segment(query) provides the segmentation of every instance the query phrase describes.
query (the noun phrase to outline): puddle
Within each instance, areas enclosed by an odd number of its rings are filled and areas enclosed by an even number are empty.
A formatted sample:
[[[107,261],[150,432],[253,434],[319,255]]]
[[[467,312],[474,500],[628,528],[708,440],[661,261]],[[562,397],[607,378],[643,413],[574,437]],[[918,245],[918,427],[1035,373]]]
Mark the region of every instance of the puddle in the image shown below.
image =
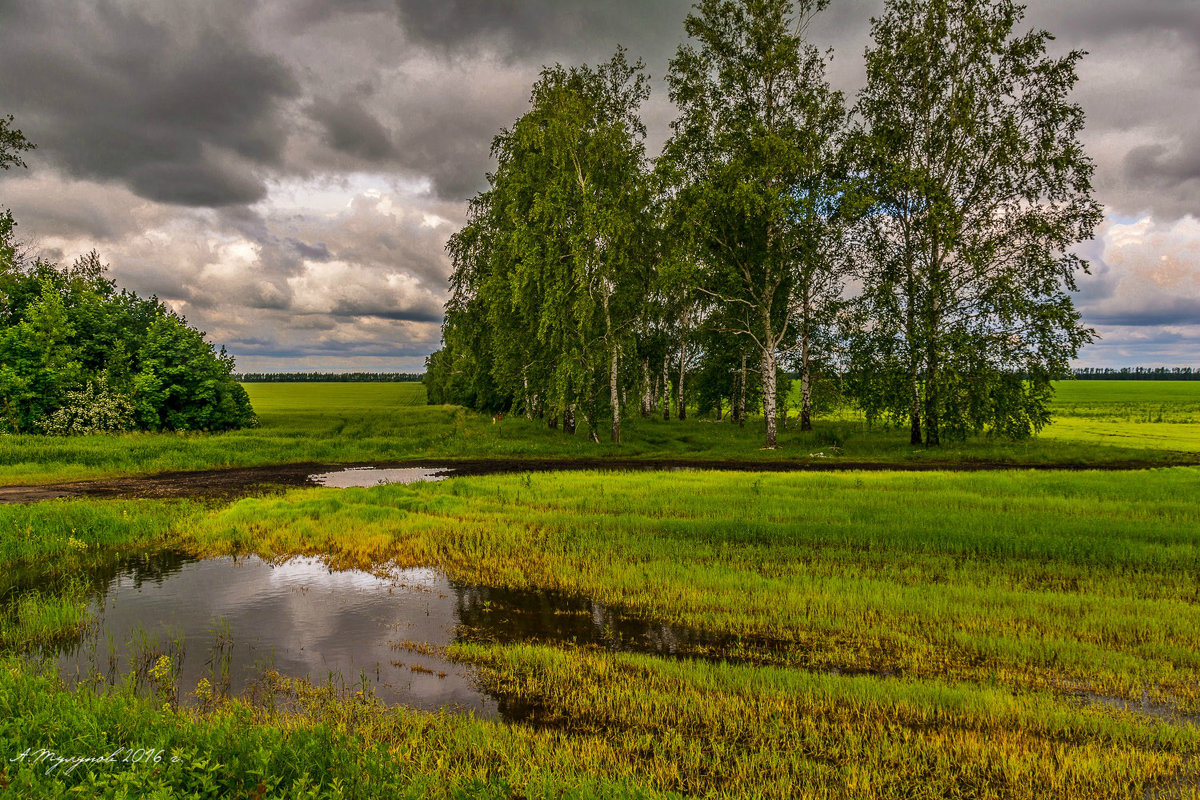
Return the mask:
[[[256,557],[191,560],[173,557],[174,565],[149,577],[123,569],[90,601],[95,623],[81,638],[59,649],[54,658],[63,677],[75,682],[99,675],[111,682],[132,671],[145,684],[149,669],[161,654],[170,655],[178,671],[176,684],[184,703],[203,677],[225,693],[240,695],[259,681],[267,668],[289,677],[354,686],[365,680],[383,702],[425,709],[452,708],[494,717],[497,705],[476,690],[469,670],[435,656],[396,651],[392,643],[409,640],[444,646],[454,640],[456,597],[450,584],[437,571],[422,569],[397,571],[385,578],[358,571],[332,571],[316,559],[299,558],[275,566]]]
[[[1077,695],[1085,705],[1109,711],[1121,712],[1178,725],[1189,725],[1200,728],[1200,715],[1180,713],[1173,705],[1152,701],[1148,692],[1144,691],[1140,701],[1135,701],[1101,695],[1090,692],[1078,692]]]
[[[111,563],[106,576],[100,566],[88,580],[94,622],[84,634],[46,653],[68,682],[99,680],[112,684],[131,673],[145,689],[150,688],[149,671],[161,655],[169,655],[176,670],[174,684],[181,704],[198,704],[194,692],[201,679],[208,679],[220,695],[244,695],[259,686],[265,670],[351,689],[369,687],[382,702],[428,710],[448,709],[513,720],[527,718],[532,710],[480,690],[471,667],[450,662],[438,650],[456,641],[539,642],[664,655],[738,658],[738,645],[695,630],[652,622],[583,598],[552,593],[463,585],[432,569],[404,569],[380,576],[360,571],[333,571],[317,559],[299,558],[275,565],[255,557],[199,560],[173,551]]]
[[[131,674],[148,691],[150,670],[160,655],[171,655],[176,695],[185,706],[199,703],[194,693],[201,679],[208,679],[220,696],[254,695],[266,670],[348,689],[367,689],[384,703],[428,710],[470,711],[481,717],[514,721],[536,718],[537,711],[516,698],[490,694],[479,686],[473,668],[445,660],[442,648],[455,642],[536,643],[598,648],[613,651],[755,663],[789,663],[789,645],[771,640],[736,640],[689,628],[655,622],[586,598],[558,593],[477,586],[452,581],[435,568],[402,569],[379,575],[354,570],[333,571],[317,558],[295,558],[277,565],[255,557],[202,559],[172,550],[100,560],[68,576],[89,593],[93,622],[83,634],[42,652],[69,682],[99,681],[112,684]],[[1082,692],[1075,695],[1085,704],[1184,725],[1200,726],[1200,719],[1150,701],[1130,702]],[[53,589],[66,576],[44,571],[11,571],[0,579],[0,610],[26,591]]]
[[[309,480],[318,485],[330,488],[363,488],[389,484],[409,484],[423,481],[438,482],[453,474],[453,469],[437,468],[390,468],[358,467],[311,475]]]

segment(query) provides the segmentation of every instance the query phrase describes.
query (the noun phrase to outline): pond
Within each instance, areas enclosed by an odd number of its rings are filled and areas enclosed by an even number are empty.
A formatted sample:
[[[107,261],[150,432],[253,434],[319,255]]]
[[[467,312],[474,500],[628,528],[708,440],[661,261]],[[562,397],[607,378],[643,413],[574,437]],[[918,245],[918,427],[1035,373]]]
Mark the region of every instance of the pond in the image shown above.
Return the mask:
[[[471,667],[448,661],[442,648],[457,641],[568,643],[612,650],[706,657],[713,647],[724,647],[713,635],[651,621],[587,599],[549,592],[474,586],[452,581],[435,568],[395,569],[378,575],[356,570],[336,571],[314,558],[295,558],[276,564],[254,557],[197,559],[182,553],[167,551],[117,562],[91,575],[93,622],[83,634],[44,653],[69,683],[96,681],[113,685],[128,674],[148,688],[150,669],[161,655],[170,655],[179,702],[196,705],[195,689],[206,678],[219,694],[243,695],[261,688],[266,671],[350,689],[368,689],[382,702],[427,710],[442,709],[472,712],[482,717],[525,718],[528,710],[481,690]]]

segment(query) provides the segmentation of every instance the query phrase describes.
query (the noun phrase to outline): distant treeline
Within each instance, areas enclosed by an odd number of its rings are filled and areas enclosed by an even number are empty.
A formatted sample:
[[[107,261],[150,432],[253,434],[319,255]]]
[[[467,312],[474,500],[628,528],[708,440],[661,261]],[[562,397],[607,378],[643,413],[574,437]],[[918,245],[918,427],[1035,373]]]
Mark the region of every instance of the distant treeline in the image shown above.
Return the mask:
[[[1082,368],[1074,370],[1074,375],[1077,380],[1148,380],[1171,381],[1195,381],[1200,380],[1200,368],[1183,367],[1179,368],[1158,368],[1137,367],[1120,369],[1108,368]]]
[[[233,378],[242,383],[285,383],[330,382],[368,383],[373,382],[421,382],[424,374],[414,373],[379,373],[365,372],[343,373],[328,373],[310,372],[308,373],[245,373],[235,374]]]

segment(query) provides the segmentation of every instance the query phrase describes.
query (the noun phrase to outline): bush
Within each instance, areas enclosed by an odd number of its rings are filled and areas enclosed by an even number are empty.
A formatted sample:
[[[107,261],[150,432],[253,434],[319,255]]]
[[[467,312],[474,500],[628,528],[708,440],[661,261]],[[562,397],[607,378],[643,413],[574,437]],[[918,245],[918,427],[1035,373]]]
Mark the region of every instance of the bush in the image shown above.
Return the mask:
[[[83,389],[67,392],[65,404],[40,422],[42,432],[52,435],[85,435],[89,434],[128,431],[136,427],[133,401],[127,396],[113,391],[108,385],[106,376],[102,376],[93,381],[89,381]]]
[[[248,396],[232,376],[234,359],[154,298],[147,300],[127,291],[119,291],[94,252],[63,268],[39,260],[29,264],[9,260],[0,265],[0,431],[74,435],[127,430],[222,431],[257,424]],[[12,229],[0,227],[0,246]]]

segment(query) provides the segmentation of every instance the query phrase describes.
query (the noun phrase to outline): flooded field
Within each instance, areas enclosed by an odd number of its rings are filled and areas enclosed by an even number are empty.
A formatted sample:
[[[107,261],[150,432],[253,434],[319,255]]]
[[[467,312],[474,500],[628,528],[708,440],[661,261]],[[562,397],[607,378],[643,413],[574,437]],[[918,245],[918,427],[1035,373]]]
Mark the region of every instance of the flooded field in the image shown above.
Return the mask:
[[[351,690],[369,691],[386,704],[472,712],[481,717],[525,718],[528,710],[480,690],[469,667],[449,661],[443,648],[457,641],[536,642],[672,655],[701,655],[720,644],[710,636],[693,630],[646,621],[581,597],[463,585],[430,568],[396,569],[379,575],[355,570],[333,571],[317,558],[294,558],[275,565],[257,557],[197,559],[178,552],[164,551],[98,568],[89,577],[91,622],[84,634],[43,652],[69,683],[115,684],[128,675],[149,691],[155,666],[163,656],[169,657],[171,687],[183,704],[197,704],[196,687],[205,679],[216,696],[252,695],[262,689],[267,671]],[[35,576],[25,576],[8,594],[39,587]]]

